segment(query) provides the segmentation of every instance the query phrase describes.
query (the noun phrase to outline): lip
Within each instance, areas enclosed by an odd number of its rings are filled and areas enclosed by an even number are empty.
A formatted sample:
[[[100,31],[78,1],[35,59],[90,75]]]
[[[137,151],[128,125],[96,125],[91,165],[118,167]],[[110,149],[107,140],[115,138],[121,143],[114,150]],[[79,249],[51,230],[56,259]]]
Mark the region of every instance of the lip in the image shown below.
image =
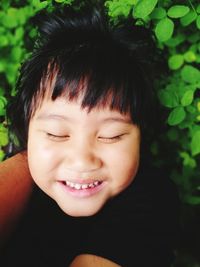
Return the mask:
[[[102,190],[106,184],[106,183],[107,182],[103,181],[98,185],[94,187],[85,189],[77,189],[70,187],[65,183],[62,181],[58,181],[58,183],[63,190],[67,193],[73,196],[74,197],[81,198],[85,198],[90,197],[96,194]],[[82,179],[82,184],[84,184],[87,182],[85,181],[89,181],[90,184],[92,180],[84,180],[84,183]],[[79,181],[80,184],[80,180],[75,180],[78,181]],[[94,183],[94,180],[93,181]]]

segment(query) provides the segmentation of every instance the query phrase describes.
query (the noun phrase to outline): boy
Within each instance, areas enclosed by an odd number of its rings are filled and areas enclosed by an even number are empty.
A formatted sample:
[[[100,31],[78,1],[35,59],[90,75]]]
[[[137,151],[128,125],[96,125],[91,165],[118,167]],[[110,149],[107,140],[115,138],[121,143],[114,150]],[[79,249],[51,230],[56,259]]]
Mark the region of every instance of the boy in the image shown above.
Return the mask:
[[[70,8],[64,8],[46,16],[40,29],[40,36],[33,54],[22,67],[18,83],[18,94],[9,111],[9,118],[23,150],[27,151],[27,157],[30,173],[34,181],[33,192],[31,183],[24,192],[26,196],[22,206],[23,214],[18,223],[17,227],[2,251],[2,262],[5,262],[4,266],[98,266],[112,267],[119,266],[137,267],[142,266],[170,266],[174,259],[175,238],[177,223],[177,197],[173,185],[158,172],[152,169],[140,157],[141,139],[145,133],[150,95],[150,88],[145,76],[141,59],[139,55],[142,39],[146,34],[145,29],[130,25],[110,25],[104,13],[97,9],[85,7],[77,12]]]

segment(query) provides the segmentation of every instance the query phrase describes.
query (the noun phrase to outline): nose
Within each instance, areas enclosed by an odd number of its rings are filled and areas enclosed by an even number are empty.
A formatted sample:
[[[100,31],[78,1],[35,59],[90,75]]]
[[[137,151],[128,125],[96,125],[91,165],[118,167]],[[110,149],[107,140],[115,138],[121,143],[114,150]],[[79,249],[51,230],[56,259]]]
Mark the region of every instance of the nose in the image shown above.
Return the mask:
[[[68,169],[69,169],[74,172],[82,173],[91,172],[98,170],[102,165],[102,161],[94,145],[91,144],[89,140],[85,141],[78,142],[71,147],[67,152],[68,156]]]

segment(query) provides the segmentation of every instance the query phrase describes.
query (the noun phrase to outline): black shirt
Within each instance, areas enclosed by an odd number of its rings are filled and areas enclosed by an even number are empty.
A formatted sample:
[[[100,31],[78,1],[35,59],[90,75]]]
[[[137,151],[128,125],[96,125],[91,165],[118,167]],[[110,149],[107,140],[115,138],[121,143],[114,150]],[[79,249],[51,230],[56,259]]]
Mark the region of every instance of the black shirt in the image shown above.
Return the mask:
[[[76,255],[86,253],[97,255],[111,260],[124,267],[170,267],[174,259],[174,253],[176,246],[176,241],[179,231],[179,203],[177,190],[173,183],[160,170],[144,167],[139,169],[135,179],[131,185],[122,193],[109,201],[99,213],[89,217],[72,217],[65,214],[57,205],[54,200],[51,199],[36,186],[33,191],[30,201],[25,212],[18,225],[14,234],[1,252],[0,261],[1,267],[64,267],[68,266]]]

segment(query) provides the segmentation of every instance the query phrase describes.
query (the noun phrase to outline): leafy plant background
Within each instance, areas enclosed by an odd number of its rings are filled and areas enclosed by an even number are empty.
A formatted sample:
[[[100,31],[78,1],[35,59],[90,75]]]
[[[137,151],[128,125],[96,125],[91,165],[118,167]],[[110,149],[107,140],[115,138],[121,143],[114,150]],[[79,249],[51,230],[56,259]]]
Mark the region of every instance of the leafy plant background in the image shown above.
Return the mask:
[[[109,0],[104,3],[110,17],[113,22],[126,18],[132,17],[137,25],[144,25],[151,28],[155,34],[157,47],[164,52],[168,70],[168,75],[164,75],[155,81],[155,88],[161,107],[165,129],[151,144],[151,151],[155,164],[167,167],[170,176],[177,183],[182,203],[183,242],[177,252],[177,260],[174,267],[200,267],[200,260],[198,242],[200,235],[200,165],[200,4],[198,0],[181,0],[177,1],[167,0]],[[37,31],[28,22],[38,11],[44,8],[52,9],[57,5],[79,5],[85,1],[69,0],[49,0],[45,1],[35,0],[1,0],[0,5],[0,162],[8,156],[12,148],[10,143],[7,129],[5,108],[8,102],[15,93],[15,84],[18,74],[18,70],[21,63],[33,46]]]

